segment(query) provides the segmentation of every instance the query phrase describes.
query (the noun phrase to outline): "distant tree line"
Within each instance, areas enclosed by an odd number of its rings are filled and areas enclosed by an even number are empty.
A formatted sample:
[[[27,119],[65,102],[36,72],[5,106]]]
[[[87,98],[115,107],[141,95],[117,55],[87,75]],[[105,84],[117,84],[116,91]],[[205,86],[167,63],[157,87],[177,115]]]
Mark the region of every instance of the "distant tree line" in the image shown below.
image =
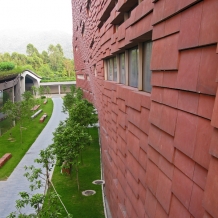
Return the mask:
[[[57,80],[60,78],[70,78],[74,80],[75,79],[74,62],[73,60],[65,58],[64,55],[63,50],[60,44],[54,45],[50,44],[47,51],[43,50],[40,54],[36,47],[35,49],[34,44],[28,44],[26,49],[26,53],[27,55],[14,52],[11,55],[7,52],[3,54],[0,53],[0,62],[3,66],[2,67],[6,68],[4,64],[2,62],[10,62],[15,65],[15,69],[17,67],[25,67],[25,68],[33,71],[40,76],[45,80]]]

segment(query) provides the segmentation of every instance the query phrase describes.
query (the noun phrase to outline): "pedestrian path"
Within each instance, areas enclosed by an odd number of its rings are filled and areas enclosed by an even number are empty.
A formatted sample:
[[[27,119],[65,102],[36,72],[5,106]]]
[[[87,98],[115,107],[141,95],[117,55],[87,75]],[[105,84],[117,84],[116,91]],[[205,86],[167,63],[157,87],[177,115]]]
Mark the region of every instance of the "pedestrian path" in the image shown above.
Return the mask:
[[[53,133],[61,120],[65,120],[68,116],[62,112],[62,106],[63,102],[62,98],[58,97],[57,98],[53,97],[52,99],[54,104],[53,111],[52,115],[48,123],[36,140],[28,151],[10,176],[7,181],[0,181],[0,218],[6,218],[11,212],[16,211],[15,204],[16,206],[16,200],[20,199],[19,192],[24,191],[30,192],[29,187],[30,184],[27,179],[22,175],[25,173],[24,166],[28,166],[33,165],[37,166],[34,160],[38,157],[40,150],[45,149],[48,145],[52,144]],[[21,211],[28,214],[29,214],[35,211],[29,207]],[[39,191],[43,194],[43,189]],[[39,193],[38,189],[35,193]]]

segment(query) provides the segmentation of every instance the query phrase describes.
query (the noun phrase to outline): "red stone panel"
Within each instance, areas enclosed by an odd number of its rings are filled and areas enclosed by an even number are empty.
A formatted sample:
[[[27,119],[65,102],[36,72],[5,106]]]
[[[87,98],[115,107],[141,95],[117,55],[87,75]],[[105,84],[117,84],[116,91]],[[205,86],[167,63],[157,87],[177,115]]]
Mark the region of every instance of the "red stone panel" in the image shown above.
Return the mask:
[[[198,119],[197,117],[187,113],[180,111],[179,110],[178,115],[176,129],[174,141],[175,147],[179,149],[181,151],[188,156],[192,158],[194,153],[195,141],[196,136],[197,132],[197,125]]]
[[[195,166],[195,162],[187,156],[178,150],[176,150],[174,159],[174,163],[176,167],[180,170],[187,176],[191,179],[193,178],[194,170]]]
[[[156,193],[157,185],[159,173],[159,169],[158,168],[152,161],[148,160],[147,166],[146,179],[146,183],[150,190],[155,196]]]
[[[163,105],[155,102],[152,102],[151,104],[151,108],[149,116],[149,121],[153,124],[157,126],[159,126],[160,121],[161,117],[162,109]]]
[[[196,91],[197,87],[198,79],[198,75],[200,63],[201,55],[201,48],[197,48],[195,49],[188,50],[182,51],[180,53],[180,58],[178,75],[177,76],[176,87],[183,90],[192,91]]]
[[[194,154],[193,159],[202,166],[207,169],[208,169],[210,161],[210,156],[209,151],[211,138],[212,136],[213,128],[208,120],[202,118],[198,118],[198,122],[196,138]]]
[[[200,94],[198,108],[198,115],[205,118],[210,119],[211,119],[214,105],[214,100],[215,100],[214,96],[212,96]]]
[[[163,92],[163,103],[171,107],[173,107],[177,108],[178,100],[179,93],[178,90],[169,89],[165,88]]]
[[[166,71],[163,73],[163,77],[162,81],[163,87],[172,88],[176,88],[176,84],[178,72],[176,71]]]
[[[157,188],[156,195],[157,199],[164,209],[166,213],[169,213],[170,204],[171,200],[171,187],[172,183],[170,179],[161,172],[159,172],[159,175]]]
[[[164,19],[163,18],[164,11],[164,7],[165,1],[164,0],[160,0],[156,2],[154,6],[153,16],[152,23],[153,24],[154,24],[160,20]]]
[[[160,155],[156,150],[151,147],[153,146],[148,146],[148,148],[147,155],[150,160],[152,160],[152,162],[156,164],[158,167]]]
[[[180,29],[179,38],[178,48],[181,49],[187,48],[194,47],[198,46],[199,42],[199,38],[201,22],[202,14],[202,9],[203,3],[198,3],[190,9],[186,10],[181,13],[181,25]]]
[[[132,174],[131,174],[129,170],[126,171],[126,176],[127,182],[129,186],[129,187],[134,195],[134,198],[138,199],[139,198],[138,183],[138,178],[134,178]],[[129,198],[131,201],[131,196],[128,196]],[[128,193],[126,194],[128,195]],[[135,205],[134,206],[135,208]]]
[[[218,30],[217,26],[218,14],[217,15],[218,7],[218,2],[215,0],[211,0],[209,1],[204,1],[203,8],[201,25],[200,32],[199,44],[202,45],[213,43],[217,43],[218,39]]]
[[[218,190],[218,159],[213,157],[211,157],[210,165],[209,167],[207,181],[204,194],[203,203],[204,208],[214,217],[218,217],[218,209],[217,211],[218,200],[217,196]]]
[[[128,153],[126,160],[127,168],[129,170],[136,180],[138,179],[139,173],[139,164],[137,160],[130,154],[132,153]]]
[[[189,212],[188,211],[174,195],[172,198],[172,200],[170,210],[169,218],[191,218],[191,216]]]
[[[203,190],[198,186],[194,184],[193,187],[191,199],[189,209],[190,213],[195,217],[203,217],[204,211],[204,209],[202,205],[203,195]]]
[[[196,163],[195,166],[194,174],[193,179],[194,182],[200,187],[204,190],[205,189],[207,174],[207,170],[202,167]]]
[[[168,216],[164,209],[163,208],[160,204],[161,203],[157,202],[156,211],[155,218],[161,218],[159,217],[164,218],[168,218]]]
[[[140,164],[144,169],[145,170],[146,170],[147,162],[147,155],[144,150],[140,148],[139,155],[139,159],[138,160]]]
[[[172,164],[168,161],[162,156],[159,158],[159,162],[158,166],[161,171],[162,171],[171,181],[173,177],[174,165]]]
[[[161,71],[154,71],[152,72],[151,81],[151,85],[154,86],[162,86],[163,80],[163,72]]]
[[[181,111],[182,110],[186,111],[190,113],[197,114],[199,98],[199,95],[195,93],[182,91],[179,91],[178,107]]]
[[[146,193],[145,209],[147,214],[149,218],[155,218],[157,204],[157,200],[153,194],[151,193],[149,189],[148,189]]]
[[[138,159],[139,157],[139,152],[140,148],[139,144],[139,140],[135,135],[130,132],[128,132],[127,138],[128,136],[127,145],[128,149],[135,158]]]
[[[136,110],[141,111],[140,96],[137,92],[129,92],[128,98],[127,101],[127,105],[132,108]]]
[[[217,158],[218,158],[218,148],[217,144],[218,138],[218,129],[216,128],[214,128],[213,131],[211,140],[210,145],[210,151],[209,151],[211,155],[212,155]]]
[[[179,170],[176,167],[174,170],[174,174],[172,182],[172,191],[176,197],[180,200],[183,205],[188,209],[189,207],[191,196],[192,191],[193,187],[193,182]]]

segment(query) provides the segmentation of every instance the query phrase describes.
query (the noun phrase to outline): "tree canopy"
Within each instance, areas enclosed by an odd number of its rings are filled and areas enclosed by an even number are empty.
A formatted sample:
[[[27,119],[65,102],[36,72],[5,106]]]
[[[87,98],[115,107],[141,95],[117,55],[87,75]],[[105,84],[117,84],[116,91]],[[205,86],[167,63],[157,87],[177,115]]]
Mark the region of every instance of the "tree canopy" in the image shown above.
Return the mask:
[[[15,66],[15,67],[24,67],[27,69],[32,70],[42,77],[42,80],[57,80],[61,78],[72,80],[75,80],[74,61],[70,59],[65,58],[64,55],[63,50],[60,44],[54,45],[50,44],[47,50],[40,53],[36,47],[33,44],[29,43],[26,48],[26,55],[15,52],[11,54],[7,52],[3,54],[0,53],[0,66],[2,65],[2,70],[9,70],[8,68]],[[1,66],[0,69],[1,71]]]

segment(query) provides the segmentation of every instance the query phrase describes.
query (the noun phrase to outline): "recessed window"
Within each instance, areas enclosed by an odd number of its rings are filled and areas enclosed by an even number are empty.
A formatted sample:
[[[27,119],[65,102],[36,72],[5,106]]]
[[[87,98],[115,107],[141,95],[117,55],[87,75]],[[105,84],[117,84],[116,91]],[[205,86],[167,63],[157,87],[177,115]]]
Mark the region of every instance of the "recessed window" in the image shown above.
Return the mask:
[[[88,16],[89,16],[91,5],[91,0],[88,0],[87,5],[87,12]]]
[[[82,30],[81,34],[82,32],[82,36],[83,36],[85,31],[85,23],[83,23]]]
[[[129,50],[129,85],[133,87],[138,87],[138,49],[136,46],[136,48]]]
[[[117,62],[116,57],[114,57],[107,60],[107,76],[108,80],[113,81],[117,81]]]
[[[120,70],[119,68],[120,72],[120,83],[125,84],[126,82],[126,77],[125,62],[125,53],[123,53],[119,55],[119,64]]]
[[[84,80],[85,78],[83,74],[79,74],[78,76],[77,74],[77,79],[79,79]]]
[[[151,84],[151,75],[152,71],[150,69],[151,54],[152,50],[152,43],[150,40],[149,42],[145,42],[143,45],[143,76],[142,74],[143,81],[142,86],[144,91],[149,92],[151,92],[152,87]]]

